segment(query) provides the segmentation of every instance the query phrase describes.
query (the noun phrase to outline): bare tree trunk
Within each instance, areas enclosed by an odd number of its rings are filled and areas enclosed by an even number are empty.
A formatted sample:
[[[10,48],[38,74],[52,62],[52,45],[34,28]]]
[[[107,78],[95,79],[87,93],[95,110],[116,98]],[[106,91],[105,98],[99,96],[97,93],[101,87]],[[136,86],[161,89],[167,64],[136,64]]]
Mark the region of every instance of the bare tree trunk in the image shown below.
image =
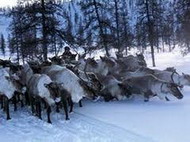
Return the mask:
[[[47,55],[48,53],[46,41],[47,41],[47,35],[46,28],[46,24],[45,9],[45,4],[44,0],[41,0],[42,11],[41,15],[42,13],[42,37],[43,35],[42,39],[42,43],[43,53],[43,57],[46,62],[47,59]]]
[[[165,52],[165,47],[163,39],[163,36],[162,39],[162,44],[163,52]]]
[[[19,57],[19,45],[18,45],[18,42],[16,43],[16,53],[17,55],[16,55],[17,56],[17,62],[19,63],[20,60],[20,57]],[[16,41],[18,41],[18,38],[16,37]],[[17,35],[16,35],[17,36]]]
[[[153,67],[157,66],[156,65],[155,63],[154,48],[154,34],[153,30],[154,32],[153,25],[153,24],[150,19],[149,8],[148,0],[146,0],[146,4],[145,2],[146,6],[146,9],[148,22],[148,26],[149,34],[148,35],[151,48],[152,63]]]
[[[98,8],[96,0],[93,0],[94,5],[97,19],[98,21],[100,32],[100,36],[103,42],[104,47],[106,52],[106,54],[109,58],[110,55],[108,50],[108,46],[107,45],[105,36],[103,30],[102,21],[101,23],[100,16],[98,10]]]
[[[188,41],[187,44],[188,52],[190,52],[190,45]]]
[[[119,29],[119,19],[118,6],[118,0],[114,0],[115,6],[115,14],[116,26],[117,40],[117,46],[119,53],[120,55],[122,51],[121,50],[120,42]]]
[[[170,38],[168,42],[169,46],[169,52],[171,52],[172,51],[171,46]]]

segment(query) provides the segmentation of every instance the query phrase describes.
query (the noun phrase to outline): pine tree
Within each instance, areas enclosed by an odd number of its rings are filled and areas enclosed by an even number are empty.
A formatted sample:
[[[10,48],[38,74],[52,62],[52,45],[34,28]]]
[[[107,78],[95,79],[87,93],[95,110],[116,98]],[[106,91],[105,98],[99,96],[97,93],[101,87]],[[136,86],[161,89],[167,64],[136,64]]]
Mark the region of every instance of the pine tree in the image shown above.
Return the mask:
[[[155,46],[159,44],[158,42],[159,38],[158,31],[158,24],[157,26],[158,21],[156,20],[160,19],[161,15],[161,12],[159,8],[159,2],[155,0],[138,0],[138,7],[139,15],[137,25],[138,33],[140,30],[141,34],[140,35],[145,37],[141,37],[142,39],[145,38],[144,42],[148,42],[151,48],[152,61],[152,65],[155,66],[156,66],[155,61],[155,56],[154,54]],[[146,44],[145,46],[147,46]]]
[[[48,48],[52,47],[52,44],[54,44],[51,39],[55,39],[56,38],[52,36],[56,36],[59,24],[59,23],[54,14],[56,13],[56,6],[53,1],[47,1],[43,0],[39,1],[35,1],[32,3],[28,3],[32,1],[31,0],[25,1],[20,0],[19,2],[20,4],[10,12],[10,17],[11,15],[14,20],[11,24],[12,38],[17,42],[14,42],[17,49],[17,52],[21,52],[22,59],[27,58],[37,58],[35,57],[42,59],[38,55],[42,56],[43,54],[43,60],[47,60]]]
[[[190,51],[190,1],[188,0],[179,0],[177,3],[177,17],[179,24],[179,26],[177,30],[178,40],[181,45],[186,47],[189,53]]]
[[[81,8],[85,16],[85,22],[86,20],[85,26],[86,24],[86,30],[87,28],[89,29],[90,27],[90,30],[93,31],[96,41],[98,40],[98,41],[105,49],[107,57],[108,56],[110,55],[108,49],[109,37],[108,39],[110,32],[108,31],[110,31],[108,27],[110,26],[109,24],[109,20],[107,16],[108,15],[107,10],[107,8],[105,8],[109,5],[106,5],[106,1],[100,0],[83,0],[85,1],[81,1]],[[98,37],[97,35],[98,33]]]

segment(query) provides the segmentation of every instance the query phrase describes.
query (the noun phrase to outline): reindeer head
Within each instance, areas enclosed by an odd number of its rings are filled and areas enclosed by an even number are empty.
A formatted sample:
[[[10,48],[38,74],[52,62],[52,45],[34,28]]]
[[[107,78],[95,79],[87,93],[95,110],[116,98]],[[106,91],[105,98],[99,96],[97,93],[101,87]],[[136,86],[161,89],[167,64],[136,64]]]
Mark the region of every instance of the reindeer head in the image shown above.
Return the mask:
[[[39,62],[37,61],[32,61],[28,62],[28,63],[30,67],[33,71],[35,73],[41,73],[41,67]]]
[[[13,75],[4,77],[7,79],[5,80],[7,80],[12,83],[12,84],[16,90],[14,91],[21,94],[24,94],[26,91],[26,86],[23,84],[22,83],[19,77],[15,74]]]
[[[42,67],[47,66],[51,66],[53,64],[49,61],[46,61],[42,62],[40,66]]]
[[[52,82],[48,84],[44,84],[44,86],[48,89],[50,93],[53,98],[54,99],[61,96],[58,95],[60,94],[56,92],[58,92],[58,88],[57,83],[53,82]]]
[[[147,65],[143,54],[141,52],[140,54],[136,54],[138,61],[139,65],[144,66],[146,67]]]
[[[60,65],[64,62],[63,61],[60,57],[56,56],[53,57],[48,59],[53,63],[51,64],[54,64]]]
[[[17,63],[11,63],[10,66],[10,70],[12,73],[16,73],[22,70],[23,67]]]
[[[86,93],[88,95],[86,97],[90,99],[91,99],[95,100],[97,97],[96,90],[95,90],[88,84],[89,83],[83,80],[79,80],[79,83]]]
[[[186,85],[190,86],[190,75],[182,73],[181,81],[183,82],[182,85]]]
[[[136,55],[139,61],[140,60],[142,60],[140,61],[145,60],[144,55],[141,53],[137,54]]]
[[[116,98],[112,96],[110,92],[106,89],[105,89],[101,91],[101,96],[104,98],[105,102],[108,102]]]
[[[177,84],[173,83],[166,83],[166,85],[165,92],[168,93],[172,94],[174,96],[179,99],[182,99],[183,97],[183,95],[178,88],[179,86]]]
[[[11,62],[10,58],[9,60],[4,60],[0,59],[0,65],[4,67],[10,67],[11,63]]]
[[[128,98],[130,98],[132,94],[130,90],[130,87],[127,85],[122,83],[118,83],[119,88],[120,87],[122,95],[123,94]]]
[[[92,86],[92,88],[98,92],[102,90],[103,88],[103,87],[102,83],[98,80],[97,76],[93,73],[88,73],[88,76],[91,82]]]
[[[77,75],[79,75],[79,69],[77,67],[78,65],[75,66],[68,64],[67,63],[66,68],[70,70]]]
[[[99,65],[98,64],[95,60],[94,58],[88,58],[86,62],[94,68],[95,68]]]
[[[75,60],[77,55],[78,54],[72,54],[70,58],[71,60]]]
[[[176,69],[173,67],[169,67],[165,69],[165,71],[172,72],[173,72],[177,73]]]
[[[101,58],[102,62],[105,62],[108,67],[112,67],[115,66],[116,63],[115,62],[113,59],[105,56],[106,57],[101,57],[100,55],[100,60]]]

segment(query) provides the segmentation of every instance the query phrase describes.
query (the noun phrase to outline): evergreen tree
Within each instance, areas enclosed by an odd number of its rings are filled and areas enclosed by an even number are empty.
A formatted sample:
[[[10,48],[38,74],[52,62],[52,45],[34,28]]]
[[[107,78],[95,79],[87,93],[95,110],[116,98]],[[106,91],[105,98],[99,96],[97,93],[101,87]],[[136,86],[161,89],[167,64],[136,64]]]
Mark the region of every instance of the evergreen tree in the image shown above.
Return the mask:
[[[179,0],[177,3],[177,17],[179,24],[179,28],[178,26],[177,33],[175,34],[179,35],[177,37],[179,42],[181,45],[186,47],[189,53],[190,51],[190,1],[188,0]]]
[[[27,57],[31,58],[38,57],[37,54],[42,56],[43,54],[43,60],[47,60],[48,49],[54,43],[50,42],[52,38],[52,36],[56,36],[56,32],[58,28],[59,24],[58,20],[56,18],[55,14],[57,9],[55,4],[54,1],[45,1],[43,0],[39,1],[35,1],[32,3],[33,2],[29,0],[27,1],[23,1],[19,1],[20,4],[10,12],[10,16],[14,19],[11,24],[12,38],[18,42],[14,42],[16,47],[17,45],[17,51],[19,48],[23,59]]]
[[[106,5],[106,1],[100,0],[83,0],[85,1],[81,1],[81,8],[85,16],[85,25],[87,30],[90,30],[95,34],[91,35],[95,37],[95,40],[98,40],[98,43],[104,47],[106,52],[106,55],[109,56],[108,46],[109,40],[110,29],[109,26],[110,26],[108,17],[107,8],[105,8],[109,5]],[[87,33],[89,33],[88,31]]]
[[[159,2],[155,0],[138,0],[138,7],[139,15],[137,23],[137,26],[138,32],[136,33],[140,32],[141,37],[140,38],[142,42],[144,37],[144,42],[146,42],[142,44],[145,46],[147,46],[146,43],[149,43],[150,47],[151,47],[152,63],[153,66],[156,66],[155,61],[155,56],[154,54],[155,46],[159,44],[158,42],[159,38],[158,31],[158,21],[161,17],[161,12],[159,4]],[[139,39],[138,37],[137,39]]]

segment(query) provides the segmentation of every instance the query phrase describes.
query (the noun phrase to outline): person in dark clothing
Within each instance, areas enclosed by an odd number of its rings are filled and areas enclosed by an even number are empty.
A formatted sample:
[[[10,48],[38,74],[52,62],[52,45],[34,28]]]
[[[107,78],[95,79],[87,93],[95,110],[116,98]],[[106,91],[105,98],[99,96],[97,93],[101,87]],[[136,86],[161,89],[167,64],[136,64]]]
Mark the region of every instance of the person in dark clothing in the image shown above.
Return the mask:
[[[67,46],[66,45],[65,50],[62,55],[63,60],[64,59],[68,57],[66,56],[72,56],[72,54],[69,47]]]
[[[72,54],[69,47],[67,46],[66,45],[64,53],[62,54],[62,58],[65,62],[69,63],[68,62],[75,60],[76,54]]]

